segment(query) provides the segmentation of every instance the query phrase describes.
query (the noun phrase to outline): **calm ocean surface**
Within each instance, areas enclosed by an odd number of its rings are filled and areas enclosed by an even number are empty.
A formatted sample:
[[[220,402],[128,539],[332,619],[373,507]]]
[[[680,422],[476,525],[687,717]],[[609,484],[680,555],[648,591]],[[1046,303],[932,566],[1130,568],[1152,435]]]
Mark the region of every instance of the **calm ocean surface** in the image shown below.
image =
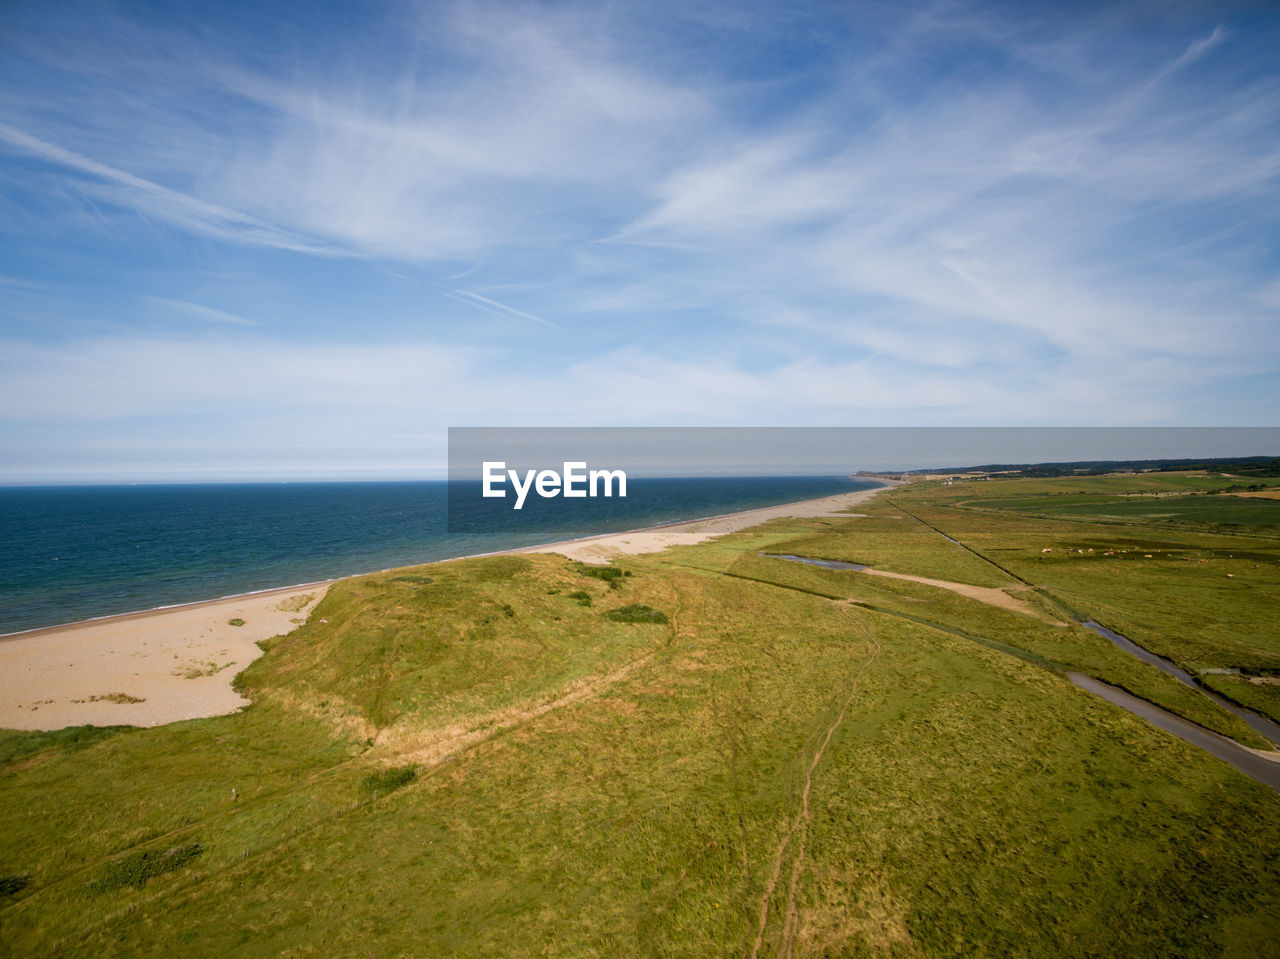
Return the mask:
[[[447,530],[492,528],[492,511],[476,510],[476,522],[468,522],[456,500],[450,517],[446,482],[403,482],[0,488],[0,634],[15,631],[472,554],[689,519],[870,488],[880,484],[839,477],[770,477],[766,478],[629,479],[627,498],[554,501],[561,510],[553,522],[538,523],[535,511],[523,516],[525,529],[460,533]]]

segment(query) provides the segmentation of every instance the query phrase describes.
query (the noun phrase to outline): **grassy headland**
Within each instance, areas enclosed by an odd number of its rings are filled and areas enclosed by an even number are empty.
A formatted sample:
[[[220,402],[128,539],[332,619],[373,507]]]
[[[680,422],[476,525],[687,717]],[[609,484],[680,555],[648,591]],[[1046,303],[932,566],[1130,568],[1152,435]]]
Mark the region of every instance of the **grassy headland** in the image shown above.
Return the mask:
[[[860,508],[868,517],[780,520],[707,543],[619,559],[611,576],[552,555],[488,556],[335,583],[304,627],[275,640],[237,682],[255,704],[240,714],[153,728],[0,736],[0,902],[0,943],[12,954],[463,955],[1275,955],[1274,918],[1280,906],[1280,795],[1069,683],[1062,670],[1086,672],[1252,746],[1266,746],[1247,725],[1073,621],[1092,616],[1194,672],[1202,672],[1229,696],[1275,714],[1280,655],[1273,603],[1280,577],[1280,502],[1252,499],[1248,513],[1204,492],[1230,480],[1138,477],[920,483],[888,491]],[[760,555],[768,551],[861,562],[887,571],[1009,591],[1024,611],[988,604],[939,586],[802,565]],[[1162,515],[1125,508],[1139,488]]]

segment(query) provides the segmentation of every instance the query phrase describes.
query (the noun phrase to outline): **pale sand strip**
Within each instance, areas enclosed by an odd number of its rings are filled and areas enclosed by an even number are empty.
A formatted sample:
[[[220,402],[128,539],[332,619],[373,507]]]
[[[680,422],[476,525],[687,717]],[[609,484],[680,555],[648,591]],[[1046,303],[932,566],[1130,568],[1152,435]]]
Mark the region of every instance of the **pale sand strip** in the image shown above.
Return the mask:
[[[631,531],[572,540],[519,550],[512,552],[552,552],[587,563],[605,564],[618,555],[653,553],[678,545],[692,545],[780,518],[809,518],[839,515],[849,516],[848,510],[895,483],[886,480],[886,486],[812,500]]]
[[[1036,607],[1012,595],[1004,589],[979,586],[869,568],[860,571],[862,574],[909,581],[941,588],[986,604],[1025,614],[1057,626],[1068,626],[1066,622],[1055,619]],[[1006,589],[1019,589],[1024,591],[1028,588],[1012,585]]]
[[[80,724],[153,726],[181,720],[233,713],[250,703],[231,689],[232,679],[262,653],[256,642],[289,632],[307,617],[333,580],[29,631],[0,639],[0,729],[49,730]],[[586,538],[507,552],[552,552],[593,563],[606,563],[612,555],[656,552],[675,545],[694,544],[776,519],[838,515],[877,493],[875,489],[634,531]],[[115,694],[143,700],[135,703],[104,699]],[[308,594],[312,599],[298,610],[291,601]],[[244,619],[244,626],[230,626],[230,619]]]
[[[307,616],[331,584],[323,582],[31,631],[0,640],[0,729],[48,730],[83,724],[153,726],[176,721],[231,713],[250,703],[232,689],[232,679],[263,652],[255,643],[290,631]],[[114,693],[143,700],[135,703],[103,699]],[[244,620],[242,627],[229,625],[232,618]]]

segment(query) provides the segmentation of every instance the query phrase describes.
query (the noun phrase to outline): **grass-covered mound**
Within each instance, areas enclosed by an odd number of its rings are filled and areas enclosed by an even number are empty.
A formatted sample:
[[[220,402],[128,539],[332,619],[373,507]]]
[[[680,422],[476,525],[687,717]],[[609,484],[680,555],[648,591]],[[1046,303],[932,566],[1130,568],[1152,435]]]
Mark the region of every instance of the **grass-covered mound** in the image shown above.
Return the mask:
[[[345,729],[363,730],[365,739],[399,723],[446,723],[456,716],[511,705],[552,685],[609,666],[630,654],[637,638],[625,629],[604,625],[586,609],[591,595],[575,588],[581,582],[574,568],[553,556],[512,556],[460,561],[433,567],[430,578],[406,574],[363,576],[333,585],[306,626],[268,644],[270,654],[255,662],[238,682],[245,695],[285,702],[324,716]]]

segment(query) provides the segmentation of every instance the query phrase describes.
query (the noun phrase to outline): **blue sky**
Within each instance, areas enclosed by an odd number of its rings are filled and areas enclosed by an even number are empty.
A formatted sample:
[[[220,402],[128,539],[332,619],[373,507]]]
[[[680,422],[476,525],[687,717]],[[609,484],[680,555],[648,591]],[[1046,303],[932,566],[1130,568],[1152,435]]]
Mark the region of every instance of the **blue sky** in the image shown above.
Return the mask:
[[[724,3],[111,4],[9,1],[0,17],[0,481],[428,476],[443,468],[447,425],[1273,425],[1280,421],[1280,69],[1280,9],[1261,4]]]

